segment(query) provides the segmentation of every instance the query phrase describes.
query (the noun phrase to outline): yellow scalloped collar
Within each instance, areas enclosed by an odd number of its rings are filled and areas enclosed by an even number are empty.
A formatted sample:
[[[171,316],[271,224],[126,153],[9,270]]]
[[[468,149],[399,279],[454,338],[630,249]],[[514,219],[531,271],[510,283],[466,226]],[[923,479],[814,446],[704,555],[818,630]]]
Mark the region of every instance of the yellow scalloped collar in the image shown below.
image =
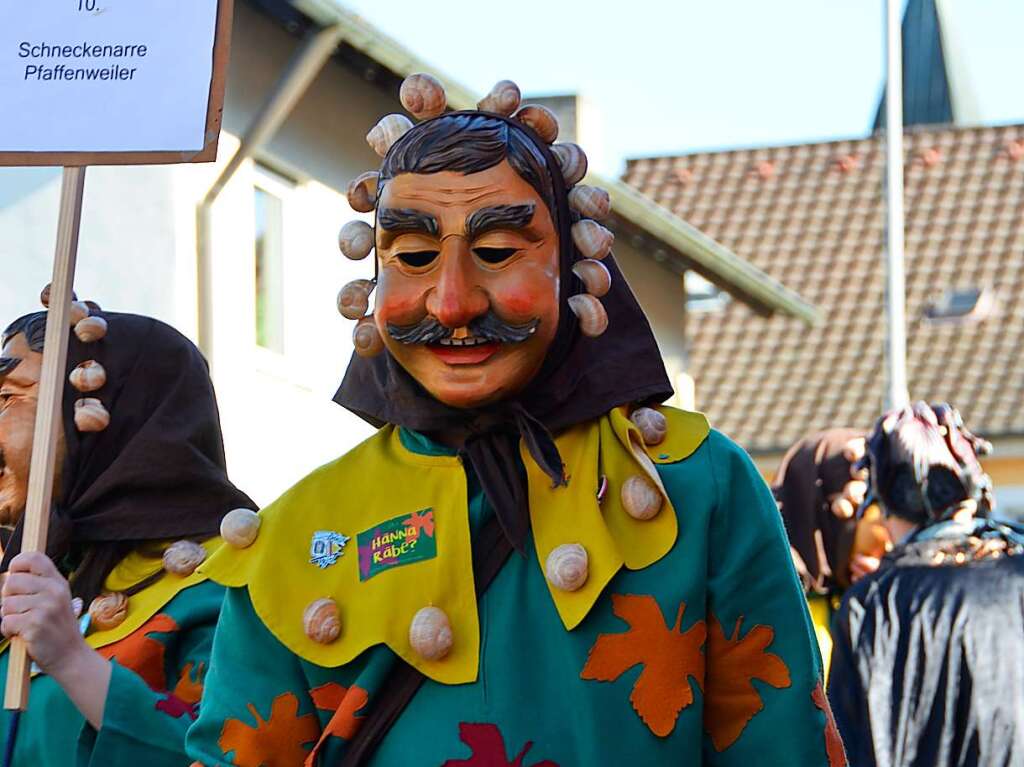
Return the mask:
[[[85,639],[88,645],[96,649],[112,644],[130,635],[155,615],[179,593],[189,587],[207,580],[207,576],[197,571],[186,577],[169,574],[131,596],[128,601],[128,610],[125,620],[115,628],[88,634]],[[126,590],[161,571],[163,567],[162,552],[174,541],[165,541],[153,556],[136,551],[131,552],[115,566],[104,583],[104,590],[114,592]],[[201,543],[210,556],[222,545],[222,538],[215,537]],[[4,640],[0,645],[0,653],[6,651],[10,641]]]
[[[262,523],[258,538],[247,550],[223,547],[200,568],[203,573],[225,586],[247,587],[254,609],[268,629],[295,654],[317,665],[335,667],[349,662],[370,647],[382,643],[432,679],[451,685],[477,679],[480,636],[473,575],[465,473],[457,456],[415,454],[402,445],[397,428],[388,426],[333,463],[318,469],[261,512]],[[553,547],[563,543],[582,543],[590,555],[590,578],[584,588],[574,593],[551,591],[565,626],[571,630],[582,620],[620,566],[638,570],[662,558],[675,544],[678,526],[670,501],[655,519],[642,523],[630,518],[621,507],[618,488],[630,476],[644,471],[661,487],[653,464],[680,461],[697,449],[709,432],[704,416],[661,407],[669,423],[666,441],[646,450],[624,408],[566,431],[555,438],[571,479],[567,487],[552,488],[550,479],[524,454],[529,482],[531,517],[540,567]],[[358,548],[359,534],[379,529],[386,521],[430,509],[437,556],[361,577]],[[429,604],[442,608],[451,620],[455,642],[447,658],[426,662],[410,647],[408,629],[415,612]],[[326,596],[338,602],[342,626],[341,637],[329,644],[316,643],[304,631],[303,614],[309,603]],[[311,544],[324,534],[338,534],[349,539],[335,556],[316,564]],[[599,506],[596,495],[601,475],[608,478],[609,491]]]

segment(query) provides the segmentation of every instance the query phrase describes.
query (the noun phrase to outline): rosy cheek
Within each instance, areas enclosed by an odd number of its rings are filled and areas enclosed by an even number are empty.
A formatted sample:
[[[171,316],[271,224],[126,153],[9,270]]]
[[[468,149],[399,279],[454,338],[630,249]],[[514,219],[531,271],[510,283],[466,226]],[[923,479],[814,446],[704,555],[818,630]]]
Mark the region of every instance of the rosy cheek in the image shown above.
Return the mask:
[[[557,285],[547,279],[542,280],[520,280],[505,284],[496,289],[492,288],[492,302],[498,314],[510,320],[521,321],[549,314],[558,297]]]
[[[380,319],[401,324],[418,321],[426,314],[425,299],[430,286],[426,281],[392,274],[380,278],[375,297],[375,313]]]

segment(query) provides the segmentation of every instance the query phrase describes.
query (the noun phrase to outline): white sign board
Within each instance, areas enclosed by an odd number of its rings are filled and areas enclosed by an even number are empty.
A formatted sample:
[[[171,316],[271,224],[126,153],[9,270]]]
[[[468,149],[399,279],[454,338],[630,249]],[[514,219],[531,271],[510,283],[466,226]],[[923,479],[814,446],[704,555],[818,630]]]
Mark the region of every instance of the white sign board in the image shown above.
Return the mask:
[[[124,162],[123,153],[141,153],[148,156],[127,161],[187,161],[202,153],[210,144],[211,115],[215,112],[217,133],[223,88],[214,88],[219,63],[226,60],[227,29],[231,3],[224,0],[0,0],[0,98],[5,116],[0,121],[0,164],[35,164],[1,156],[71,154],[88,155],[89,165],[97,161],[95,154],[118,153],[117,162]],[[161,160],[152,154],[175,153]],[[224,54],[215,62],[219,47]]]

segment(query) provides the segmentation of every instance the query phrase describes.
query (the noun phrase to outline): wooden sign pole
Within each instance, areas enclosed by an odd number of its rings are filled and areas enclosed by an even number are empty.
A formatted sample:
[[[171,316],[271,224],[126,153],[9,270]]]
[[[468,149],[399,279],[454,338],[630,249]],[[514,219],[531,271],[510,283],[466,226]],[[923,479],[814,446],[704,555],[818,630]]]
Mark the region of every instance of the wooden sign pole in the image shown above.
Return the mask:
[[[86,167],[64,167],[54,267],[51,285],[41,373],[38,404],[31,461],[21,550],[25,552],[45,551],[60,430],[62,426],[61,410],[69,336],[72,290],[77,254]],[[16,636],[11,641],[4,707],[9,710],[24,710],[27,706],[31,664],[24,641]]]

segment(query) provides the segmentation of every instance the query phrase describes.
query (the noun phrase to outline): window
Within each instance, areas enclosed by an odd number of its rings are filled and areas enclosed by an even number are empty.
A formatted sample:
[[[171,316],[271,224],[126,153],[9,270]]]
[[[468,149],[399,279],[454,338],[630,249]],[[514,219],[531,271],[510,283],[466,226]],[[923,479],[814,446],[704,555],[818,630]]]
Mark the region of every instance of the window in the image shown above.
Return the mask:
[[[283,196],[287,188],[280,177],[258,166],[254,194],[255,339],[258,346],[279,353],[284,353],[284,302],[283,275],[284,253],[284,205]]]
[[[984,319],[990,315],[994,307],[994,301],[990,291],[981,288],[949,289],[937,300],[927,305],[924,309],[923,314],[926,319],[935,322],[964,322]]]
[[[709,313],[722,311],[729,302],[730,296],[712,283],[693,271],[685,272],[684,281],[686,296],[686,305],[687,311],[695,313]]]

